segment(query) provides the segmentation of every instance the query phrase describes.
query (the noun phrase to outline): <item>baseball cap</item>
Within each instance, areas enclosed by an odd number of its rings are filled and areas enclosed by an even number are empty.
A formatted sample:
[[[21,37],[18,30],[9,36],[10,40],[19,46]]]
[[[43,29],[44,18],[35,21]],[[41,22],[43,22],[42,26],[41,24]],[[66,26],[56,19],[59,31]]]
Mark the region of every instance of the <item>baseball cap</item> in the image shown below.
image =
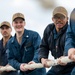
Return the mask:
[[[10,23],[6,21],[4,21],[0,24],[0,28],[5,25],[9,27],[11,27]]]
[[[57,14],[61,14],[66,17],[68,17],[68,13],[66,9],[64,7],[60,6],[58,7],[56,7],[53,12],[53,16]]]
[[[21,19],[25,20],[24,15],[21,13],[15,13],[12,18],[12,22],[13,21],[17,18],[23,18]]]

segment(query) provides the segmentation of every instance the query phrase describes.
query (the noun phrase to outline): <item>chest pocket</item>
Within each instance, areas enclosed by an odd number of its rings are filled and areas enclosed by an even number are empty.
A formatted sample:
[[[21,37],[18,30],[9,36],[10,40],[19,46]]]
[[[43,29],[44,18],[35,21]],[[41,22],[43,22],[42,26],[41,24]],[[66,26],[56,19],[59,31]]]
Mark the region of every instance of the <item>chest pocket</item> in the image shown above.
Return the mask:
[[[24,50],[22,60],[22,62],[26,62],[26,63],[32,60],[34,55],[34,49],[32,43],[33,42],[31,42],[27,43],[24,47]]]
[[[26,52],[31,51],[32,47],[33,47],[31,42],[27,43],[24,47],[24,48]]]

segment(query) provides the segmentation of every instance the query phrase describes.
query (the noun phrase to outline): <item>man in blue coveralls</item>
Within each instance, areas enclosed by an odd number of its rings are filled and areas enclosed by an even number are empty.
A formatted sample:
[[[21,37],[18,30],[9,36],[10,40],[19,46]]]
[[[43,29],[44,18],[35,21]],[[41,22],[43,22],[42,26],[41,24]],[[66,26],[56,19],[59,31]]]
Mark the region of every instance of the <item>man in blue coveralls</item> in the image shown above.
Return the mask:
[[[12,65],[15,69],[20,70],[20,75],[45,75],[46,73],[46,72],[45,68],[35,69],[31,69],[33,68],[27,69],[23,67],[27,64],[32,64],[36,62],[37,64],[38,62],[38,50],[41,40],[41,39],[38,33],[37,32],[25,29],[24,27],[26,24],[24,15],[21,13],[15,13],[12,18],[12,26],[13,26],[16,33],[14,37],[9,41],[9,59],[8,57],[10,65]]]
[[[11,33],[12,29],[10,23],[6,21],[3,21],[0,26],[0,30],[3,37],[2,38],[0,41],[0,67],[5,66],[9,66],[8,63],[8,48],[7,44],[10,38],[11,39],[12,38]],[[11,70],[2,72],[0,70],[0,75],[18,75],[17,71],[13,72],[15,71],[9,71]]]

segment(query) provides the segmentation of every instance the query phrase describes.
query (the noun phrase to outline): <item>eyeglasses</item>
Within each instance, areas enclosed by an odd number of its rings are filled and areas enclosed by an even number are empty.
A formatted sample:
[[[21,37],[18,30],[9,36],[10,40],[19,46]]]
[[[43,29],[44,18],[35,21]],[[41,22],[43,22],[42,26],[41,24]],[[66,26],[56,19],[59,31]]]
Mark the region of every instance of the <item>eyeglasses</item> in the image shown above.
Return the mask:
[[[54,16],[53,18],[57,20],[58,19],[64,20],[66,17],[64,16]]]

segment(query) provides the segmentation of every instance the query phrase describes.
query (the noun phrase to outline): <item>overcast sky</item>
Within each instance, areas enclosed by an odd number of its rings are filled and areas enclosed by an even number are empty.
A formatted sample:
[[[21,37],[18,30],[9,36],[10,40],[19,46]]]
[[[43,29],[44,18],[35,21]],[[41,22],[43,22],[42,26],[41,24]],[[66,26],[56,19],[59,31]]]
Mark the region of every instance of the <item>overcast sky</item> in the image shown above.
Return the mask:
[[[0,23],[4,21],[9,21],[12,25],[12,15],[17,12],[20,12],[24,14],[26,19],[26,27],[24,28],[30,29],[36,31],[40,34],[41,38],[43,36],[43,32],[46,26],[50,23],[52,23],[51,17],[52,19],[52,13],[53,9],[57,6],[64,6],[67,10],[69,13],[70,15],[70,13],[73,9],[75,6],[75,0],[55,0],[56,2],[55,1],[55,6],[52,8],[47,9],[42,6],[41,5],[41,0],[0,0]],[[15,31],[13,29],[12,34],[13,35],[14,35]],[[0,33],[0,40],[2,36],[1,35]]]

